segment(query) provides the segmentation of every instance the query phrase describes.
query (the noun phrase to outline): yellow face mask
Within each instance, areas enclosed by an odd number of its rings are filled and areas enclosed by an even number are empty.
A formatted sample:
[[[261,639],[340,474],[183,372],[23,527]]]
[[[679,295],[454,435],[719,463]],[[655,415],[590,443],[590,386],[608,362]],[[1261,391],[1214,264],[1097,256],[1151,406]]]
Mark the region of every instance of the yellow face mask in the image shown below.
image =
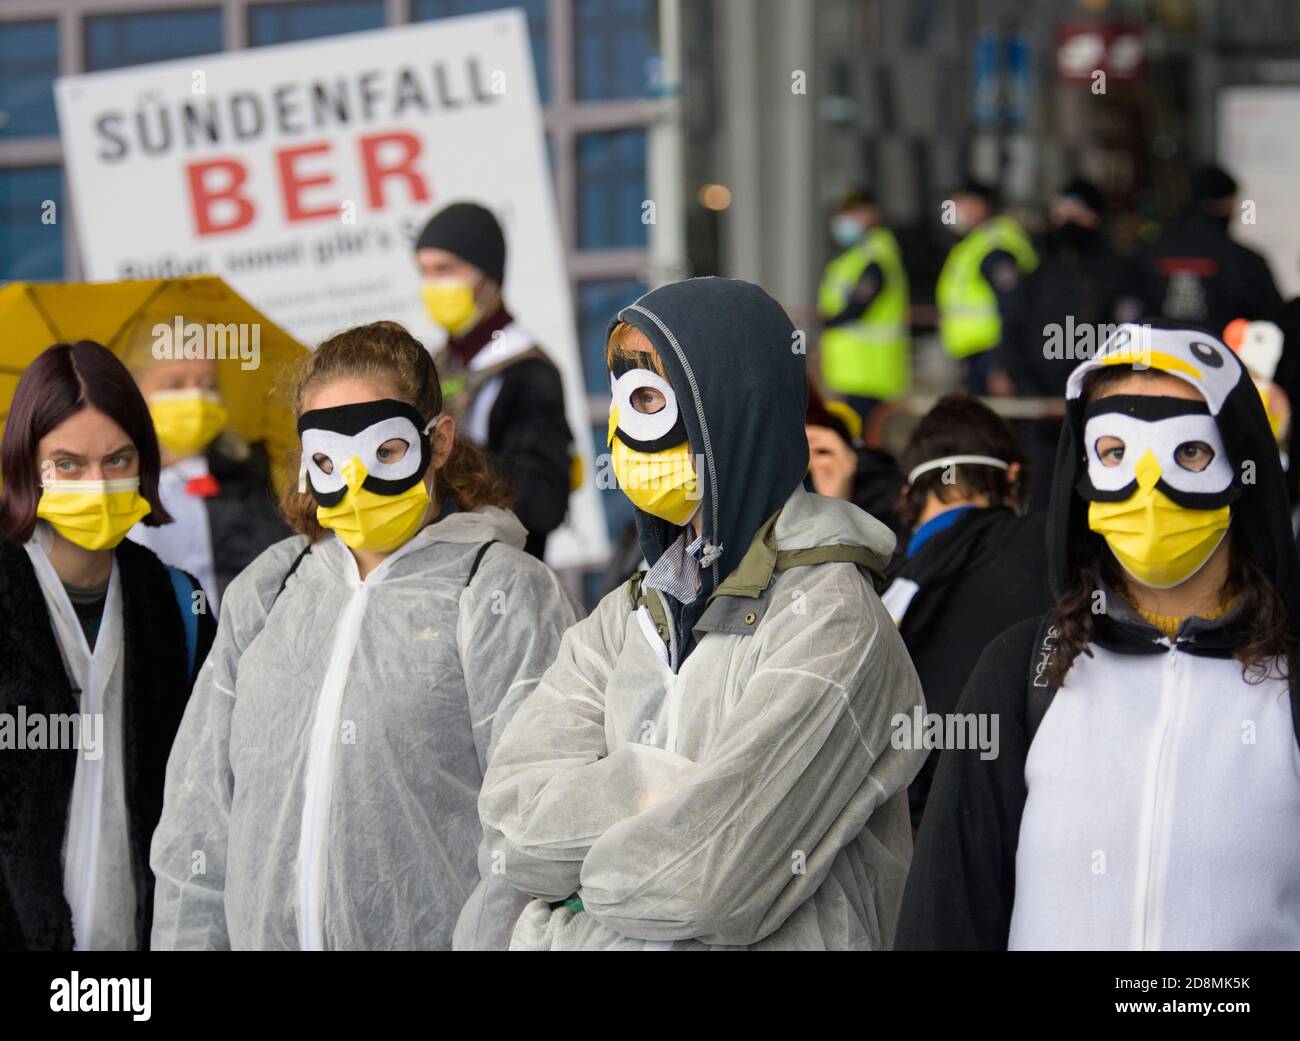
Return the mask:
[[[685,525],[700,507],[701,499],[699,484],[694,470],[688,441],[658,452],[641,452],[630,447],[614,435],[618,422],[618,408],[611,409],[607,442],[611,451],[612,465],[620,487],[637,508],[679,526]]]
[[[468,331],[478,320],[480,313],[474,297],[474,285],[468,281],[456,279],[452,280],[426,280],[421,285],[421,295],[427,311],[433,322],[455,336]]]
[[[159,441],[172,453],[182,459],[199,454],[225,428],[230,416],[217,394],[194,389],[156,392],[148,398],[148,405]]]
[[[430,501],[428,490],[422,479],[396,495],[382,495],[361,487],[368,474],[359,457],[355,456],[339,469],[348,489],[342,499],[334,506],[318,506],[316,516],[321,526],[333,530],[350,549],[377,552],[388,552],[401,546],[418,531]]]
[[[152,511],[150,505],[139,493],[139,478],[108,480],[46,480],[42,486],[42,494],[37,507],[37,516],[49,522],[58,534],[82,548],[93,551],[110,549],[118,545],[133,526]]]
[[[1122,567],[1139,582],[1156,589],[1172,588],[1189,579],[1203,567],[1220,544],[1229,526],[1231,511],[1227,505],[1214,509],[1196,509],[1180,506],[1155,487],[1162,473],[1154,455],[1148,450],[1134,468],[1139,486],[1129,498],[1118,502],[1090,501],[1088,513],[1089,528],[1102,536]]]

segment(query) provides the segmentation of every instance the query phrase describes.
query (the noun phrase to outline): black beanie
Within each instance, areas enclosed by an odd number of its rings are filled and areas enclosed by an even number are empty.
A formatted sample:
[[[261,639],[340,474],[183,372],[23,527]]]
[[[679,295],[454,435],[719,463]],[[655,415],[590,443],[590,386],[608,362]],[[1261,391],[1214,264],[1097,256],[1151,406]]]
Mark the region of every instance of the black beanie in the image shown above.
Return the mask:
[[[1068,197],[1074,198],[1099,217],[1104,217],[1106,210],[1106,201],[1102,192],[1092,183],[1081,178],[1075,178],[1064,185],[1058,194],[1061,198]]]
[[[426,225],[416,243],[416,250],[433,248],[445,250],[476,267],[499,285],[504,283],[505,242],[499,223],[488,209],[473,203],[455,203],[438,212]]]
[[[1202,201],[1215,201],[1235,196],[1239,190],[1238,185],[1234,178],[1220,167],[1211,165],[1201,167],[1194,173],[1192,185],[1194,199]]]

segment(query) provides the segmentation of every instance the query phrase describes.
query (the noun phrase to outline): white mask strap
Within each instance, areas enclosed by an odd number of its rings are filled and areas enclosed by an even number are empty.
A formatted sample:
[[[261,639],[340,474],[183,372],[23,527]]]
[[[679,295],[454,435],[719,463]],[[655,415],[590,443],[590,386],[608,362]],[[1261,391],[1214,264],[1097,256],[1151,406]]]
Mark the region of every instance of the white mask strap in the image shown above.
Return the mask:
[[[926,461],[913,468],[907,479],[908,484],[912,484],[921,475],[927,472],[953,465],[971,464],[992,466],[1004,470],[1009,470],[1010,464],[1003,460],[988,456],[978,455],[952,455]]]

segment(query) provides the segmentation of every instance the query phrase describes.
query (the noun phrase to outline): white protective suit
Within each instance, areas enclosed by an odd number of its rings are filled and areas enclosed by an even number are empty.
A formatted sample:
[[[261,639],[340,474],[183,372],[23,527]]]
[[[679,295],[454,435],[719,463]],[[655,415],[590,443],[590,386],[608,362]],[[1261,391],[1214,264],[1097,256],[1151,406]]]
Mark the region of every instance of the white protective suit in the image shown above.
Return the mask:
[[[923,703],[919,682],[896,628],[857,563],[882,567],[893,547],[893,534],[855,506],[798,489],[756,537],[695,628],[700,641],[676,674],[669,668],[678,638],[654,588],[635,606],[637,579],[604,598],[593,615],[566,633],[557,660],[503,732],[485,779],[479,805],[492,850],[509,881],[538,898],[526,908],[512,939],[512,949],[615,948],[737,946],[786,949],[878,949],[890,946],[912,845],[906,789],[927,753],[891,745],[891,720]],[[576,893],[585,910],[549,906]]]
[[[268,548],[226,591],[215,645],[201,672],[168,763],[165,804],[150,856],[157,881],[152,939],[153,948],[314,949],[428,949],[457,947],[503,946],[523,900],[487,867],[475,803],[494,738],[556,655],[562,633],[581,613],[549,568],[522,552],[525,530],[511,513],[491,507],[452,514],[418,533],[361,582],[351,553],[331,534],[315,545],[275,596],[306,540],[299,535]],[[492,539],[473,576],[469,574],[481,548]]]

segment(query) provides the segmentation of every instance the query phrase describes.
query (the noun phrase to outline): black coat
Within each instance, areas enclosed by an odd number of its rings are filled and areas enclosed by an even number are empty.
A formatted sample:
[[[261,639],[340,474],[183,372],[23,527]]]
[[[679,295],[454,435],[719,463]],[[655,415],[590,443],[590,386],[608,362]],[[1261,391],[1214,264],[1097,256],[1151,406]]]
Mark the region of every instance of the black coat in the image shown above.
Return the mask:
[[[1197,212],[1172,226],[1153,246],[1140,253],[1141,291],[1147,314],[1198,325],[1221,337],[1226,324],[1237,318],[1272,321],[1283,303],[1267,261],[1259,254],[1230,238],[1227,221]],[[1180,276],[1171,293],[1171,281],[1175,274]]]
[[[567,512],[570,489],[570,451],[573,440],[565,416],[563,388],[559,371],[548,359],[529,356],[505,368],[500,375],[501,385],[488,416],[486,448],[516,494],[514,512],[527,531],[526,551],[539,559],[543,557],[548,535],[562,523]]]
[[[1022,619],[1041,616],[1053,602],[1047,579],[1045,515],[1018,516],[1005,507],[968,510],[953,526],[930,537],[913,558],[901,560],[891,571],[892,579],[910,579],[920,585],[898,627],[920,678],[928,713],[947,714],[954,712],[965,684],[985,649],[998,635]],[[919,825],[941,754],[934,750],[908,790],[914,827]]]
[[[153,877],[148,865],[150,840],[161,813],[167,759],[192,686],[182,617],[168,571],[151,552],[126,540],[115,549],[122,592],[124,693],[123,744],[125,791],[136,894],[136,932],[139,949],[147,949],[152,919]],[[0,949],[71,949],[74,942],[70,909],[63,892],[62,848],[76,765],[77,750],[3,750],[0,757]],[[0,539],[0,712],[16,717],[22,705],[29,716],[79,712],[78,694],[67,675],[35,571],[24,547]],[[199,614],[196,669],[206,657],[216,629],[210,614]]]
[[[267,548],[294,533],[280,517],[270,487],[268,458],[263,444],[255,444],[248,459],[238,461],[216,451],[208,455],[209,470],[220,486],[220,494],[204,500],[207,510],[218,598],[223,596],[229,583]]]

